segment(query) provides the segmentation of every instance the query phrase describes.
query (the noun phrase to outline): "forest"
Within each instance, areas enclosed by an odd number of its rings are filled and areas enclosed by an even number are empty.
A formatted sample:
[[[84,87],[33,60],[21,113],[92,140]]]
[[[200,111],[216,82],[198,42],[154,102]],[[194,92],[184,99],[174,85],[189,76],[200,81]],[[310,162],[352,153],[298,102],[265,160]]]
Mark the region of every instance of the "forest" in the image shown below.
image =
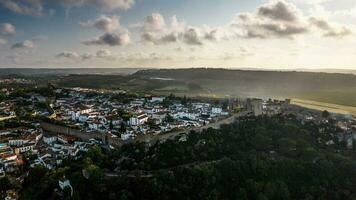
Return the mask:
[[[339,142],[336,135],[340,130],[329,123],[317,125],[313,123],[302,123],[293,116],[277,116],[273,117],[246,117],[238,119],[235,123],[223,126],[219,129],[207,129],[200,133],[183,134],[173,140],[169,140],[163,143],[148,144],[140,143],[126,145],[116,150],[108,150],[95,145],[78,161],[67,160],[63,166],[54,170],[49,170],[39,167],[30,170],[29,175],[24,181],[20,195],[21,199],[257,199],[261,200],[270,199],[356,199],[356,162],[349,155],[344,144]],[[67,190],[61,191],[58,186],[58,180],[65,179],[69,180],[73,188],[73,195]],[[325,144],[331,140],[335,141],[334,145]]]

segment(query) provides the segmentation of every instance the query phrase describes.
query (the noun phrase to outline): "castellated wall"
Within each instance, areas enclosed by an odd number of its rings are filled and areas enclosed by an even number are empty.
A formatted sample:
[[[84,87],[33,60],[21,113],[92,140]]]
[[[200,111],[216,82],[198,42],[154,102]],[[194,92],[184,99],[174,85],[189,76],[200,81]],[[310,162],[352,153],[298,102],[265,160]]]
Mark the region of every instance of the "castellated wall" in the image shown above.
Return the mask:
[[[67,127],[48,123],[42,122],[41,124],[42,130],[43,128],[44,135],[59,135],[57,134],[64,135],[68,135],[76,137],[84,141],[88,141],[93,138],[99,140],[100,140],[107,144],[120,147],[123,143],[121,139],[119,138],[115,138],[109,137],[109,135],[104,133],[94,132],[86,132],[75,129],[74,129]]]

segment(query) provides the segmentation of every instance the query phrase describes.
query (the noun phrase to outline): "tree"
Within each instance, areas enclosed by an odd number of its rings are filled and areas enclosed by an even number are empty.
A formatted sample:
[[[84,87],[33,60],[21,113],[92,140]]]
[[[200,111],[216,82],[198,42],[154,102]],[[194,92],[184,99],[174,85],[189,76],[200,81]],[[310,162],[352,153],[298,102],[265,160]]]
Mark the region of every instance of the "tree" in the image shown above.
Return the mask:
[[[325,109],[322,113],[322,117],[325,118],[329,118],[330,115],[328,111],[326,110]]]
[[[188,101],[187,102],[187,98],[185,94],[182,100],[181,99],[181,104],[184,105],[186,105]]]
[[[158,128],[158,126],[155,122],[154,119],[149,118],[146,123],[150,128],[150,129],[154,129]]]
[[[110,120],[109,127],[110,130],[113,130],[113,124],[112,120]]]
[[[169,114],[167,114],[164,120],[166,122],[170,123],[174,122],[174,118]]]
[[[120,130],[122,133],[126,132],[126,126],[125,122],[121,122],[120,126]]]
[[[124,112],[121,116],[124,121],[128,121],[133,115],[132,113],[128,112]]]
[[[10,181],[8,177],[3,177],[5,178],[0,178],[0,195],[3,191],[4,192],[9,189],[11,189],[11,185]]]
[[[104,157],[104,155],[100,147],[96,145],[94,146],[88,150],[87,154],[86,152],[86,157],[90,158],[92,160],[98,161],[103,159]]]

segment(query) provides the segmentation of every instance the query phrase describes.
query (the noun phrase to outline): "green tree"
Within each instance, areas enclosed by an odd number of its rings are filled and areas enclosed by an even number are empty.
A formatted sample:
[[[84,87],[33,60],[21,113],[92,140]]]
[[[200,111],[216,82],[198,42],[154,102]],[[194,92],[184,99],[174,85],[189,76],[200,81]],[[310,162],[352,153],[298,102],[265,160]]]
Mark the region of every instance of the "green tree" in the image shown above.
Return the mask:
[[[322,117],[325,118],[329,118],[330,115],[328,111],[326,110],[325,109],[322,113]]]

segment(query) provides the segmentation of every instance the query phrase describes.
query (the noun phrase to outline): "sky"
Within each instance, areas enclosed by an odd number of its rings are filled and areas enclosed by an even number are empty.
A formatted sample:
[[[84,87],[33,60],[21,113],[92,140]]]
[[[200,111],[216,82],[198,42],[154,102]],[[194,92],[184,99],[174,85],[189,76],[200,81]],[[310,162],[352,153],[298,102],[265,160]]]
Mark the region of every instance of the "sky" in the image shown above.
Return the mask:
[[[126,68],[130,67],[147,68],[212,67],[227,68],[302,69],[356,69],[356,0],[350,0],[156,0],[0,0],[0,67],[43,68]]]

